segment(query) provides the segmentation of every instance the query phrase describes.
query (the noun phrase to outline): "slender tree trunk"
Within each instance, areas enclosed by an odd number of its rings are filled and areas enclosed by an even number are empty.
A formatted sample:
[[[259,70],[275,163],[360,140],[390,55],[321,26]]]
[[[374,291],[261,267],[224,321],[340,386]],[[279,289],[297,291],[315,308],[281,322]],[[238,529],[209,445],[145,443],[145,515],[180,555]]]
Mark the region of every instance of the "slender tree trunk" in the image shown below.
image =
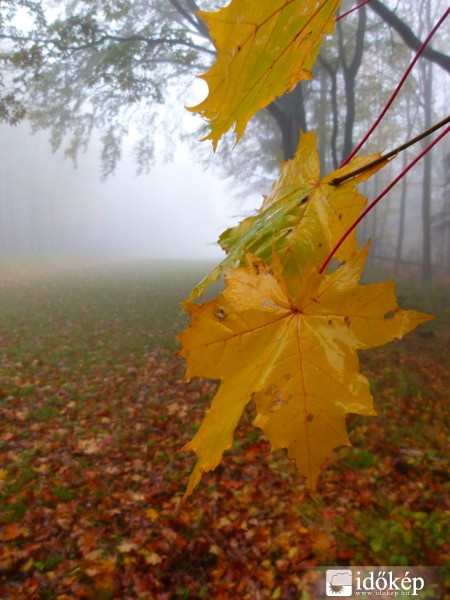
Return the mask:
[[[402,258],[403,245],[405,225],[406,207],[406,203],[408,187],[407,178],[403,177],[401,184],[401,189],[400,206],[398,230],[394,268],[395,274],[399,271]],[[409,95],[407,98],[406,112],[407,122],[407,128],[406,139],[410,139],[413,133],[414,119],[411,113],[411,98]],[[405,169],[408,163],[408,154],[406,149],[402,156],[402,169]]]
[[[358,72],[361,65],[364,51],[364,42],[367,19],[367,14],[364,6],[358,10],[358,21],[357,30],[355,36],[355,48],[351,61],[347,62],[341,22],[338,22],[338,38],[344,77],[346,104],[346,114],[344,126],[344,138],[342,152],[342,161],[353,151],[353,132],[356,115],[355,96],[355,84]]]
[[[398,273],[401,264],[405,224],[406,201],[407,193],[407,181],[405,177],[403,177],[401,185],[400,210],[399,215],[399,222],[397,238],[395,259],[394,268],[395,273]],[[402,161],[402,169],[405,169],[407,165],[407,151],[404,151]]]
[[[330,79],[330,93],[332,117],[332,127],[330,139],[331,153],[333,169],[337,169],[339,165],[337,147],[337,142],[339,121],[337,93],[337,72],[339,61],[334,68],[333,68],[327,60],[319,55],[319,60],[322,66],[324,67],[328,74]]]
[[[422,280],[429,282],[432,280],[432,247],[431,224],[431,197],[432,165],[431,154],[427,153],[423,160],[422,206],[422,224],[423,238],[422,261]],[[421,71],[423,83],[424,119],[424,130],[428,129],[432,123],[432,99],[433,91],[432,86],[433,70],[433,66],[431,62],[421,61]],[[429,0],[427,0],[426,9],[428,26],[431,21],[431,5]],[[424,139],[423,145],[424,147],[428,144]]]
[[[374,266],[374,261],[373,257],[377,254],[379,242],[378,233],[378,204],[371,212],[371,231],[370,235],[371,241],[371,251],[369,254],[369,260],[371,257],[372,263]],[[373,197],[375,197],[379,188],[379,179],[380,177],[379,172],[376,172],[373,178]]]
[[[322,176],[329,172],[327,148],[328,144],[327,125],[327,88],[328,80],[327,75],[324,69],[321,69],[319,73],[320,89],[318,112],[318,123],[317,127],[318,145],[318,149],[320,160],[321,177]]]
[[[432,165],[431,156],[429,152],[424,158],[423,169],[422,204],[423,234],[423,246],[422,269],[422,279],[429,282],[432,280],[432,258],[431,213],[431,193]]]

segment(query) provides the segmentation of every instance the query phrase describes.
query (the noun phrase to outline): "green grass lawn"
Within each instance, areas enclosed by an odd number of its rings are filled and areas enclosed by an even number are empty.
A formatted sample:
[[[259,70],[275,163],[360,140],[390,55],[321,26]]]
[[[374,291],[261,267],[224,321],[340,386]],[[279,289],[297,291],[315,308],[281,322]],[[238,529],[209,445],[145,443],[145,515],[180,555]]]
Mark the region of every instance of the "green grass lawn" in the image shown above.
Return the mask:
[[[38,264],[21,260],[14,269],[0,265],[0,304],[3,310],[0,325],[2,347],[10,359],[23,361],[42,360],[57,361],[73,359],[73,367],[88,368],[97,362],[107,361],[112,364],[131,354],[139,361],[139,354],[158,346],[176,347],[175,337],[187,323],[186,315],[182,314],[180,302],[186,297],[192,287],[208,270],[210,263],[200,261],[196,262],[151,261],[108,263],[77,268],[73,262],[56,261]]]
[[[424,287],[409,280],[399,282],[401,305],[438,314],[438,318],[390,346],[361,353],[362,371],[369,377],[379,414],[377,418],[348,417],[352,448],[340,449],[325,465],[314,501],[310,499],[290,463],[281,451],[272,455],[267,443],[251,425],[251,408],[245,413],[234,446],[216,472],[208,474],[180,513],[176,510],[194,459],[179,449],[194,434],[215,390],[216,383],[200,380],[184,383],[182,362],[174,356],[177,335],[188,321],[179,304],[212,265],[203,262],[127,261],[100,264],[93,261],[18,259],[0,262],[0,598],[100,598],[290,598],[313,599],[306,567],[320,565],[444,565],[450,558],[449,540],[448,465],[449,314],[448,289],[442,285]]]

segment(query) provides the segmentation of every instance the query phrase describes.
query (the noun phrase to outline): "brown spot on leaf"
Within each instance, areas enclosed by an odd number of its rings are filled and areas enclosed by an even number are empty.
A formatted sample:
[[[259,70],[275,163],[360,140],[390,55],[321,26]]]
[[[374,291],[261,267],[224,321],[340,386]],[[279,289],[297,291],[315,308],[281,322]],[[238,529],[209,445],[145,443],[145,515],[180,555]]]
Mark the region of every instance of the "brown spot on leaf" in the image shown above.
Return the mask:
[[[214,315],[218,320],[223,321],[226,319],[227,315],[225,308],[221,306],[217,305],[216,305],[214,309]]]

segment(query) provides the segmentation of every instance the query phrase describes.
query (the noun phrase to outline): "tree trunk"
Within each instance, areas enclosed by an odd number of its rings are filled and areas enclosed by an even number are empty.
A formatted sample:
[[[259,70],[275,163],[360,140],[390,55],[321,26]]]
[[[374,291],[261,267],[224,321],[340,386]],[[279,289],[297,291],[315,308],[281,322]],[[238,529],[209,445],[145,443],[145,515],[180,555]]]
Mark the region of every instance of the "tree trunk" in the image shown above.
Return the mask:
[[[337,148],[337,140],[338,134],[339,116],[338,112],[339,110],[337,96],[337,72],[339,64],[338,62],[334,69],[329,62],[323,57],[319,56],[320,63],[326,70],[330,78],[330,93],[332,116],[332,127],[330,140],[332,163],[334,171],[339,167]]]
[[[398,230],[394,268],[394,272],[398,274],[402,257],[405,224],[406,208],[406,202],[408,187],[407,179],[405,176],[401,182],[401,187],[400,208]],[[413,133],[414,119],[411,113],[412,106],[411,105],[411,97],[408,95],[406,107],[407,127],[406,139],[410,139]],[[402,156],[402,170],[404,170],[408,163],[408,154],[405,149]]]
[[[327,90],[328,79],[326,71],[322,69],[318,74],[318,78],[320,83],[318,108],[317,113],[317,125],[318,147],[321,175],[322,176],[329,172],[327,149],[328,144],[327,125]]]
[[[306,112],[301,85],[297,85],[292,92],[281,97],[267,107],[268,112],[275,120],[281,132],[283,160],[289,160],[293,158],[297,149],[300,134],[300,130],[305,131],[307,130]]]
[[[431,232],[431,191],[432,167],[431,154],[428,152],[424,158],[423,167],[422,203],[422,215],[423,225],[422,224],[423,235],[422,275],[423,281],[431,282],[432,278],[432,255]]]
[[[342,60],[345,87],[346,109],[346,114],[344,128],[344,138],[342,152],[342,160],[344,161],[353,149],[353,133],[356,114],[355,101],[355,83],[358,72],[361,65],[364,49],[364,42],[367,19],[367,14],[364,6],[358,10],[358,21],[357,30],[355,36],[355,47],[352,60],[348,63],[346,59],[345,45],[340,20],[338,23],[338,36],[340,52]]]
[[[407,187],[407,181],[405,177],[402,179],[400,205],[399,222],[397,238],[395,261],[394,266],[394,272],[397,274],[399,270],[402,257],[403,241],[404,237],[405,219],[406,205]],[[407,153],[405,150],[403,154],[402,164],[402,168],[405,169],[407,165]]]
[[[430,151],[423,158],[422,208],[422,223],[423,239],[422,262],[422,279],[430,283],[432,279],[432,261],[431,218],[431,198],[432,164]],[[432,114],[432,97],[433,91],[432,86],[433,70],[433,66],[431,62],[421,61],[421,72],[423,84],[424,120],[424,129],[426,130],[431,127],[433,115]],[[427,26],[431,21],[431,6],[428,0],[426,6]],[[424,140],[423,147],[430,143]]]

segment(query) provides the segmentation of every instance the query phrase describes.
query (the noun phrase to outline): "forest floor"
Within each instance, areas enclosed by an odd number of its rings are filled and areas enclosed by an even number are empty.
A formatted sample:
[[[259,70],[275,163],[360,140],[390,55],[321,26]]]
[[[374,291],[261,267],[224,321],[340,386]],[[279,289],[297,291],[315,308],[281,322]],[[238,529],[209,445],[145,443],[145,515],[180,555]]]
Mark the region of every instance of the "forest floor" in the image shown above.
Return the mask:
[[[145,261],[77,267],[63,261],[38,264],[0,262],[0,596],[2,600],[31,598],[154,599],[200,598],[213,599],[315,599],[312,567],[319,565],[449,565],[450,558],[448,450],[449,332],[449,288],[442,283],[424,288],[410,280],[399,283],[401,306],[436,313],[439,318],[420,327],[402,341],[360,354],[362,372],[370,379],[379,417],[347,417],[352,447],[338,450],[325,463],[314,500],[309,497],[293,466],[282,452],[271,454],[268,443],[252,425],[252,407],[244,414],[233,445],[216,471],[205,476],[196,491],[180,509],[179,503],[195,458],[179,449],[192,437],[216,389],[216,382],[200,380],[184,383],[182,361],[174,355],[176,334],[187,324],[178,304],[207,270],[208,264]]]

